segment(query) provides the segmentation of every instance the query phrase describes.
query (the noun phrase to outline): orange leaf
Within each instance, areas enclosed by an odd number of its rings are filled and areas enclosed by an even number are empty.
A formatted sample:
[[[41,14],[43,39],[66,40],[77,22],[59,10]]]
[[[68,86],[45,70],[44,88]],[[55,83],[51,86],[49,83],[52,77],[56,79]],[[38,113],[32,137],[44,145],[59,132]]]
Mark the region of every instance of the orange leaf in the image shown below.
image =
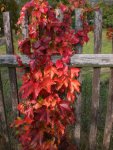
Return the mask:
[[[79,81],[78,81],[75,79],[70,79],[70,92],[72,93],[76,92],[75,91],[79,93],[80,91],[80,85]]]

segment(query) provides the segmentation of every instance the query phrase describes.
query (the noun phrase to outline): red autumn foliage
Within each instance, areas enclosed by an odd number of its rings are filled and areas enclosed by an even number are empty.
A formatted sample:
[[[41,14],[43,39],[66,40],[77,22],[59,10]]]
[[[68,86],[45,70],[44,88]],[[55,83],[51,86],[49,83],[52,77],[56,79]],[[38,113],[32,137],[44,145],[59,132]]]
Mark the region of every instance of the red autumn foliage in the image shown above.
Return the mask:
[[[85,28],[84,28],[77,32],[71,27],[72,22],[71,20],[72,8],[60,3],[58,6],[63,12],[63,20],[61,21],[56,17],[56,13],[55,9],[50,6],[46,0],[31,0],[30,2],[26,3],[23,7],[21,11],[20,16],[18,23],[21,26],[27,10],[29,14],[29,38],[19,40],[19,49],[21,53],[27,55],[31,60],[29,66],[29,73],[28,71],[24,74],[22,79],[23,83],[20,89],[20,94],[23,101],[18,105],[18,109],[22,117],[18,117],[14,122],[13,125],[18,132],[17,136],[19,141],[22,145],[23,150],[58,150],[59,145],[64,134],[66,129],[67,125],[75,123],[74,111],[72,106],[76,98],[75,93],[80,93],[80,84],[77,79],[79,75],[80,70],[78,68],[67,66],[70,61],[70,57],[75,53],[76,53],[75,46],[79,44],[83,44],[89,40],[87,34],[89,30],[87,30],[88,25],[84,24]],[[57,55],[55,54],[62,56],[55,62],[51,61],[51,56]],[[76,1],[70,0],[70,5],[74,3],[74,7],[78,7],[80,1]],[[22,63],[19,57],[18,58],[20,65]],[[71,148],[72,144],[69,149],[75,150]],[[24,70],[26,68],[23,66]]]
[[[111,40],[113,40],[113,28],[108,28],[107,31],[107,38]]]

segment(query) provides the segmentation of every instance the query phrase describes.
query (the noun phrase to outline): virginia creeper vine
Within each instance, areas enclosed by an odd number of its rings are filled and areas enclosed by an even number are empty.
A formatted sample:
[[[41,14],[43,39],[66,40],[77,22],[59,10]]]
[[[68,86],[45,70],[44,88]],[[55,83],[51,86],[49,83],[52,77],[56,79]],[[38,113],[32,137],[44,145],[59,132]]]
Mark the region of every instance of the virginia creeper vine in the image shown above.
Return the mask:
[[[24,5],[21,11],[19,20],[18,25],[22,26],[22,23],[25,16],[25,12],[27,11],[29,15],[29,38],[19,40],[19,49],[21,53],[28,56],[31,60],[29,66],[29,70],[23,75],[22,80],[22,85],[20,91],[22,102],[19,103],[18,107],[21,117],[19,117],[14,121],[13,125],[16,129],[18,138],[24,150],[58,150],[58,146],[60,143],[61,137],[64,135],[67,125],[75,123],[74,111],[72,106],[76,98],[75,93],[80,93],[80,84],[77,78],[79,74],[79,68],[71,67],[69,65],[70,61],[70,57],[76,52],[76,45],[83,44],[89,40],[87,35],[88,31],[87,25],[88,24],[84,23],[84,28],[79,31],[75,31],[72,27],[72,22],[71,15],[73,10],[73,6],[78,8],[80,1],[69,0],[67,6],[62,3],[58,3],[57,7],[62,11],[63,15],[62,21],[56,17],[56,9],[50,6],[46,0],[32,0]],[[62,56],[55,62],[53,62],[50,57],[55,55]],[[17,62],[21,62],[19,58]]]

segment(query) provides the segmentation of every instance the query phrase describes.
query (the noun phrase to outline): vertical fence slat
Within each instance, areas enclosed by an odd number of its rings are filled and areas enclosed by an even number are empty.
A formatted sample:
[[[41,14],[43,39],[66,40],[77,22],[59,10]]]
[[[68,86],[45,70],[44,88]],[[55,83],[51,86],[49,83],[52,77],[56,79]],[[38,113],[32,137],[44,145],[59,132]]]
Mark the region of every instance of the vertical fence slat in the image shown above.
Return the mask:
[[[77,94],[77,100],[75,104],[75,108],[76,122],[74,133],[74,136],[76,144],[79,150],[80,146],[80,140],[81,126],[81,96],[82,98],[81,94],[81,92],[78,96]],[[82,29],[83,26],[82,25],[81,17],[82,13],[82,9],[76,9],[75,12],[75,20],[76,18],[75,23],[75,30],[77,31],[81,29]],[[82,53],[82,47],[83,46],[79,45],[76,47],[79,54]],[[78,79],[81,84],[82,82],[82,80],[81,73]]]
[[[113,68],[111,68],[111,75],[109,83],[109,90],[108,95],[107,110],[106,118],[105,127],[104,133],[103,146],[103,150],[108,150],[110,145],[110,139],[112,131],[113,117]]]
[[[103,145],[103,150],[109,150],[110,142],[111,135],[112,131],[113,121],[113,68],[111,68],[111,74],[109,82],[109,90],[108,94],[107,109],[106,117],[105,126],[104,132]],[[113,52],[113,38],[112,40],[112,54]]]
[[[7,54],[14,54],[14,50],[13,41],[12,33],[11,29],[10,16],[9,12],[4,12],[3,15],[4,26],[4,30],[6,41],[7,50]],[[17,84],[16,69],[12,67],[10,67],[9,70],[9,75],[11,90],[12,106],[13,112],[17,112],[16,110],[18,102],[18,93]]]
[[[29,37],[28,32],[28,19],[29,21],[27,10],[22,24],[22,31],[23,39],[28,38]]]
[[[0,116],[1,130],[2,133],[0,133],[4,135],[2,136],[4,136],[6,141],[8,144],[8,145],[7,149],[10,150],[11,150],[11,146],[9,134],[8,129],[8,125],[6,113],[5,105],[3,93],[3,88],[1,76],[1,70],[0,72]],[[0,145],[0,146],[4,146],[5,148],[5,145]]]
[[[23,39],[29,38],[29,28],[28,30],[29,18],[27,10],[25,13],[24,21],[23,19],[22,26],[22,33]],[[25,71],[26,73],[29,72],[29,67],[26,67]]]
[[[90,129],[89,140],[89,144],[90,150],[94,150],[96,149],[96,145],[97,129],[97,122],[98,118],[99,102],[100,86],[100,68],[94,68],[92,83],[93,87],[92,88],[92,97],[91,114],[91,122]],[[102,10],[100,9],[96,11],[95,12],[95,21],[94,38],[94,53],[100,53],[101,49],[102,41]]]

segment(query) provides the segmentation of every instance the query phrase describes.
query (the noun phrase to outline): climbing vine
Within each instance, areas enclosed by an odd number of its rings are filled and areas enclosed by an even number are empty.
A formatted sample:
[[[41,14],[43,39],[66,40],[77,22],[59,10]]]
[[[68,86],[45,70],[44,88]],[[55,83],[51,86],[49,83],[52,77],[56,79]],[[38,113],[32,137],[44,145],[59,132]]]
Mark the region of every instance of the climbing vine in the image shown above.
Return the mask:
[[[20,31],[19,49],[22,54],[26,55],[30,58],[29,69],[24,66],[19,58],[18,59],[19,64],[23,66],[23,69],[25,69],[25,73],[22,78],[22,85],[20,89],[20,93],[22,101],[18,104],[18,109],[21,115],[14,121],[13,126],[17,130],[16,134],[24,150],[57,150],[60,143],[61,139],[65,132],[66,128],[69,124],[74,124],[75,120],[74,111],[72,106],[75,101],[76,97],[76,93],[80,93],[80,84],[77,79],[79,75],[80,69],[70,66],[70,57],[75,53],[77,53],[77,48],[75,47],[79,44],[82,45],[89,40],[87,34],[90,31],[86,22],[83,24],[84,28],[76,32],[72,27],[72,21],[71,16],[73,11],[75,7],[80,7],[78,1],[69,0],[67,5],[60,2],[56,4],[58,5],[54,8],[45,0],[32,0],[24,5],[21,11],[20,16],[18,23],[21,30],[23,20],[24,20],[26,12],[27,10],[29,17],[29,26],[28,24],[29,32],[29,37],[23,40]],[[56,9],[61,11],[63,17],[59,19],[59,15]],[[56,61],[52,61],[52,57],[56,55],[59,56]]]

